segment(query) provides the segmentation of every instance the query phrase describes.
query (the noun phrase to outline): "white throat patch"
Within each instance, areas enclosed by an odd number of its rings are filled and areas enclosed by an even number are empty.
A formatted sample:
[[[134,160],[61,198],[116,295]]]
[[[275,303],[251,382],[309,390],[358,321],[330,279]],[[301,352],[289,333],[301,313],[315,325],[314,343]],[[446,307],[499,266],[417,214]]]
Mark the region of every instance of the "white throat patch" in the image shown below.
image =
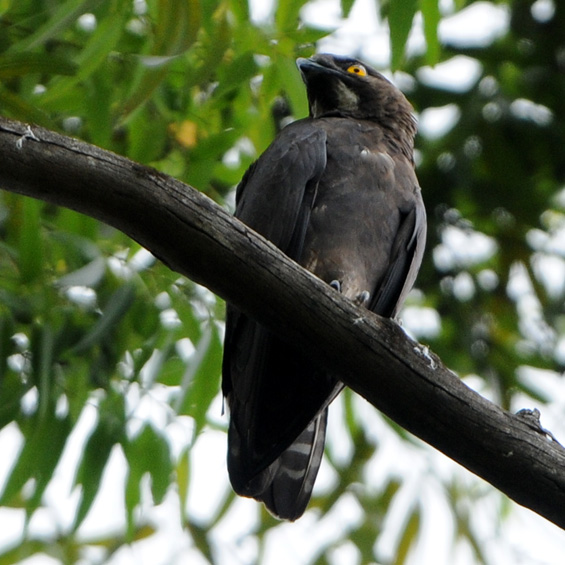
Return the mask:
[[[312,114],[314,118],[320,117],[322,115],[331,110],[336,110],[351,111],[357,108],[359,100],[358,96],[343,83],[342,81],[338,80],[335,85],[335,92],[337,96],[337,106],[334,108],[329,108],[325,107],[316,100],[314,100],[312,107]]]
[[[336,85],[336,91],[338,98],[338,108],[345,110],[352,110],[358,107],[359,97],[351,90],[341,81],[338,81]]]

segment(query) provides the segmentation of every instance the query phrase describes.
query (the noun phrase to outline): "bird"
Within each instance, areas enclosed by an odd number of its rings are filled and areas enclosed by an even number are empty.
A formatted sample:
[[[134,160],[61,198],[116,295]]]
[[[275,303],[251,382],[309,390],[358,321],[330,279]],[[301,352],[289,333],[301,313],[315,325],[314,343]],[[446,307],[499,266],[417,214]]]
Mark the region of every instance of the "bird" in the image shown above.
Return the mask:
[[[310,116],[294,121],[282,129],[271,144],[248,169],[236,189],[236,217],[281,249],[285,254],[345,296],[378,315],[394,318],[414,283],[421,263],[426,239],[426,213],[415,171],[414,140],[417,128],[412,107],[402,92],[377,70],[355,58],[324,53],[296,60],[306,88]],[[289,338],[279,335],[228,303],[227,307],[221,387],[229,409],[227,468],[233,489],[240,495],[262,501],[271,514],[283,520],[296,521],[306,510],[323,456],[328,407],[344,386],[337,375],[318,365]]]

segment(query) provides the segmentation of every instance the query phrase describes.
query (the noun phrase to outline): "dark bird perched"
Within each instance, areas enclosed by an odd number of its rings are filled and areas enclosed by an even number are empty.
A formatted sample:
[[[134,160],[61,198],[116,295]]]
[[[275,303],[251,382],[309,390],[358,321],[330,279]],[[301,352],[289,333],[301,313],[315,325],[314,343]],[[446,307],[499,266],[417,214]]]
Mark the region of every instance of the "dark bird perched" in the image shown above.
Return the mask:
[[[411,106],[402,93],[377,71],[355,59],[323,54],[296,61],[307,88],[310,116],[286,126],[269,147],[248,170],[237,189],[236,217],[277,245],[283,252],[339,291],[381,316],[394,317],[414,282],[421,262],[426,236],[425,210],[414,169],[413,144],[416,128]],[[230,409],[228,468],[232,485],[237,494],[262,500],[273,515],[293,521],[302,515],[308,503],[323,454],[328,405],[343,387],[338,376],[314,364],[295,344],[272,332],[230,305],[227,314],[222,388]]]

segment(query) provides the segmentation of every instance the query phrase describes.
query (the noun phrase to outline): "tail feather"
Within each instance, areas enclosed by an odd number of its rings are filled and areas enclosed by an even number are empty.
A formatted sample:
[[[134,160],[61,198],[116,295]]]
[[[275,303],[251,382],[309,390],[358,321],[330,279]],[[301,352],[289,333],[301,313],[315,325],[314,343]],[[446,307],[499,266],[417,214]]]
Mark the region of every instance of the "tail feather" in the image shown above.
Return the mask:
[[[318,415],[296,439],[273,463],[242,484],[236,478],[241,476],[230,470],[230,477],[235,490],[241,495],[251,497],[263,502],[271,513],[280,518],[293,521],[300,517],[304,512],[311,497],[314,484],[322,459],[324,448],[327,418],[327,407]],[[236,435],[234,430],[228,458],[228,467],[231,460],[234,465],[239,458],[239,441],[234,441]]]
[[[295,520],[303,514],[311,497],[314,484],[322,459],[324,448],[327,417],[327,408],[315,419],[281,455],[274,463],[277,467],[276,472],[267,488],[255,498],[263,501],[271,513],[280,518],[291,520]]]

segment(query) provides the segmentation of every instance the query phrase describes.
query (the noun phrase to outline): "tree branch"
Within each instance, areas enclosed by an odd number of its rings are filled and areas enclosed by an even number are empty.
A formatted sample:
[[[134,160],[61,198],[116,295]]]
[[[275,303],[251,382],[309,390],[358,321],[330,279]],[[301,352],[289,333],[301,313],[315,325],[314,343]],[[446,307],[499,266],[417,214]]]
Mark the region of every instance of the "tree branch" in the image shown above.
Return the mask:
[[[0,118],[0,184],[1,188],[74,209],[115,227],[139,242],[172,269],[191,278],[271,328],[299,343],[319,362],[342,376],[342,381],[399,424],[499,489],[511,498],[565,529],[565,450],[545,433],[534,415],[514,415],[498,407],[467,387],[432,354],[406,336],[394,322],[378,317],[352,303],[286,257],[281,252],[199,192],[174,179],[94,146],[39,128]]]

